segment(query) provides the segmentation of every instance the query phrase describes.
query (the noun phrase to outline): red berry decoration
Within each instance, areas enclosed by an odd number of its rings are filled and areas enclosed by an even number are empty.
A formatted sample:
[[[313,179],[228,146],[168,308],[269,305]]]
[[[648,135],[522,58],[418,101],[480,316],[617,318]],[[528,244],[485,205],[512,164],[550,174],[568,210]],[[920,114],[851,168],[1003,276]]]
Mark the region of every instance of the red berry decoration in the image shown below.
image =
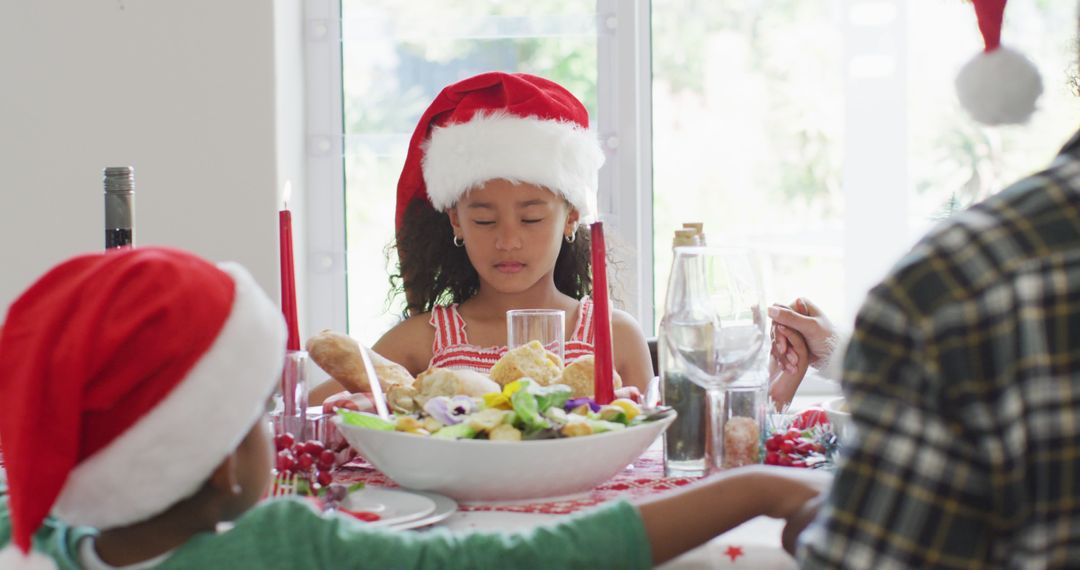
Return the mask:
[[[316,480],[319,485],[324,487],[330,485],[333,481],[332,474],[328,471],[319,471],[316,476]]]
[[[297,462],[301,470],[306,471],[310,470],[313,466],[315,462],[314,458],[311,454],[304,452],[299,455]]]
[[[275,436],[274,441],[275,447],[277,451],[287,450],[293,447],[295,440],[291,434],[287,433],[282,433]]]
[[[764,443],[766,464],[804,468],[814,468],[828,465],[830,459],[836,452],[838,440],[822,409],[812,408],[789,418],[788,425],[774,425],[774,430]]]
[[[323,443],[317,440],[308,440],[299,447],[300,452],[310,454],[313,458],[319,456],[325,449]]]
[[[277,453],[275,467],[280,472],[292,471],[296,465],[296,460],[292,454],[292,452],[287,449],[283,449]]]
[[[821,408],[810,408],[798,414],[791,423],[791,427],[800,430],[806,430],[818,425],[823,425],[829,423],[828,417],[825,411]]]
[[[318,456],[317,467],[321,470],[331,470],[336,460],[336,455],[333,451],[325,450]]]

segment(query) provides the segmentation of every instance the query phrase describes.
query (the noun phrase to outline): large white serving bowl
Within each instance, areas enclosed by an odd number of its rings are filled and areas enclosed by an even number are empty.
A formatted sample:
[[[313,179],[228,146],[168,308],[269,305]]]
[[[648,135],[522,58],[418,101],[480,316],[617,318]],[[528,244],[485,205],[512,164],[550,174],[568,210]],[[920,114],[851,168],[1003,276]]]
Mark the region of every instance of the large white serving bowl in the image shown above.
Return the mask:
[[[516,442],[477,440],[450,440],[389,431],[380,431],[347,424],[338,417],[332,419],[349,444],[374,466],[402,487],[442,494],[461,501],[510,501],[568,495],[587,491],[614,476],[643,453],[674,419],[674,414],[668,417],[618,431],[578,437]]]

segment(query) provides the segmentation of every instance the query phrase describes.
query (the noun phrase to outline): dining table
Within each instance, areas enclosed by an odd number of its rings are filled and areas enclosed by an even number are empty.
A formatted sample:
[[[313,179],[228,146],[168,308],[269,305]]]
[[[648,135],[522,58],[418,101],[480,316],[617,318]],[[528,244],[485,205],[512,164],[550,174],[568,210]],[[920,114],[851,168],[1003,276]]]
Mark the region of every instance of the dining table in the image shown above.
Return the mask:
[[[427,528],[443,527],[455,531],[510,531],[527,529],[557,522],[568,515],[586,510],[616,499],[639,499],[669,492],[697,481],[695,477],[665,477],[661,443],[659,439],[635,461],[609,480],[586,492],[569,496],[518,501],[459,502],[455,513]],[[781,535],[784,521],[758,517],[659,567],[666,569],[733,568],[786,569],[795,567],[795,562],[781,547]],[[397,484],[359,456],[336,470],[335,480],[349,484],[361,482],[368,488],[397,489]]]
[[[507,531],[522,530],[555,523],[567,516],[618,499],[635,500],[670,492],[696,481],[698,477],[667,477],[664,472],[662,435],[636,460],[610,479],[585,492],[569,496],[518,501],[458,502],[454,512],[434,524],[417,528],[416,533],[433,528],[444,528],[454,531]],[[797,567],[795,560],[782,548],[781,537],[785,521],[759,516],[660,566],[664,570],[712,569],[717,568],[789,569]],[[357,457],[335,470],[335,480],[343,484],[364,483],[365,487],[385,489],[399,489],[398,485],[361,457]],[[796,396],[788,409],[790,413],[816,406],[839,394],[837,386],[810,374],[807,379],[813,393]]]
[[[433,524],[415,527],[411,532],[422,532],[434,528],[444,528],[454,531],[508,531],[523,530],[556,523],[565,517],[617,499],[634,500],[670,492],[697,481],[698,477],[668,477],[664,472],[662,437],[658,438],[642,455],[613,477],[588,491],[568,496],[517,501],[456,502],[448,516],[439,517]],[[781,542],[784,521],[759,516],[658,567],[667,570],[729,568],[788,569],[797,567],[794,559],[782,549]],[[366,488],[394,490],[400,487],[361,456],[356,457],[334,470],[334,481],[345,484],[363,483]],[[820,397],[796,398],[794,409],[798,409],[812,401],[819,401]],[[0,484],[4,483],[3,457],[0,449]]]
[[[433,525],[422,527],[410,532],[423,532],[427,529],[442,527],[454,531],[506,531],[523,530],[557,522],[562,518],[618,498],[633,499],[665,493],[694,482],[696,477],[665,477],[663,470],[662,448],[658,439],[645,453],[613,478],[585,493],[563,497],[511,502],[459,502],[454,512]],[[667,570],[713,569],[718,568],[786,569],[795,568],[795,562],[781,547],[780,539],[784,521],[758,517],[658,567]],[[362,458],[358,457],[335,470],[335,479],[342,483],[364,482],[365,487],[395,489],[399,487]],[[4,481],[3,464],[0,458],[0,486]]]

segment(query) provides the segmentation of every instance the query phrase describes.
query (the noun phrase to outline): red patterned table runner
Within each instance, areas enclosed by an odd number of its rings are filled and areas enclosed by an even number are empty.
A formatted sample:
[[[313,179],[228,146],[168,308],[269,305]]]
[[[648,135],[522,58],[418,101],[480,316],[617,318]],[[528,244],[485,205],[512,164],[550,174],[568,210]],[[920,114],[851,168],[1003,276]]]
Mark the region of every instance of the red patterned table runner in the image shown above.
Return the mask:
[[[645,452],[634,464],[592,490],[584,493],[554,500],[538,500],[534,502],[497,503],[493,504],[473,503],[459,505],[459,510],[468,512],[487,511],[545,514],[568,514],[619,498],[631,499],[660,493],[686,485],[696,480],[696,478],[669,478],[664,476],[662,455],[659,446],[654,446]],[[377,487],[398,487],[395,483],[362,459],[358,458],[335,471],[335,477],[339,482],[348,483],[360,482]]]

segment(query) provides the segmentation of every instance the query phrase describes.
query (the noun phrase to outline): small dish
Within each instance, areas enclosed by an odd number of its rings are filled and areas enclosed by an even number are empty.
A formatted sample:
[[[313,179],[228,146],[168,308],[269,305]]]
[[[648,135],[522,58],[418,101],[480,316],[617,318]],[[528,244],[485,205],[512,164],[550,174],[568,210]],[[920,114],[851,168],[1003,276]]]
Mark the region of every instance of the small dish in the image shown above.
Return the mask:
[[[411,493],[429,498],[435,503],[435,510],[426,516],[397,524],[390,527],[396,530],[403,530],[419,528],[430,526],[441,522],[449,517],[458,510],[458,506],[457,502],[450,498],[440,494],[417,491],[410,491]]]
[[[435,511],[437,506],[434,500],[426,496],[408,491],[393,489],[386,489],[371,487],[367,487],[361,490],[349,494],[341,504],[342,507],[354,511],[363,511],[370,512],[380,515],[380,520],[369,522],[368,526],[379,527],[395,527],[430,515]]]

